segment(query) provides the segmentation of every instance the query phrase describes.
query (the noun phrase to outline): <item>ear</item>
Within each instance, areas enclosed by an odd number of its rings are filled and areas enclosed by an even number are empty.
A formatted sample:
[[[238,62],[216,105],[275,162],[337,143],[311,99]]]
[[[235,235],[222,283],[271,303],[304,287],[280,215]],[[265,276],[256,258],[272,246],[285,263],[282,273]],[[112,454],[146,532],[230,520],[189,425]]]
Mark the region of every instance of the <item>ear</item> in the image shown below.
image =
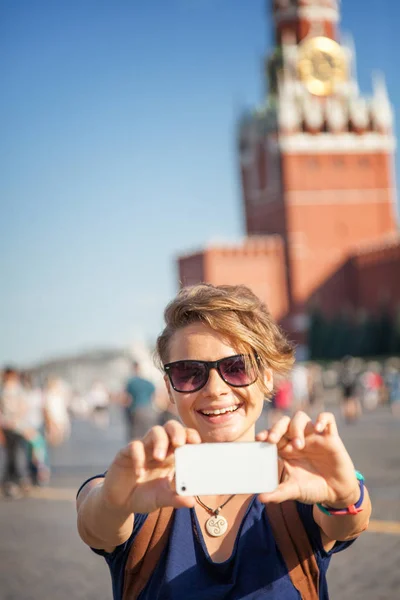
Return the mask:
[[[265,369],[264,374],[264,383],[270,392],[272,392],[273,388],[273,373],[272,369],[268,368],[269,369]]]
[[[166,387],[169,399],[172,404],[175,404],[172,393],[172,389],[170,381],[167,375],[164,375],[164,380]]]

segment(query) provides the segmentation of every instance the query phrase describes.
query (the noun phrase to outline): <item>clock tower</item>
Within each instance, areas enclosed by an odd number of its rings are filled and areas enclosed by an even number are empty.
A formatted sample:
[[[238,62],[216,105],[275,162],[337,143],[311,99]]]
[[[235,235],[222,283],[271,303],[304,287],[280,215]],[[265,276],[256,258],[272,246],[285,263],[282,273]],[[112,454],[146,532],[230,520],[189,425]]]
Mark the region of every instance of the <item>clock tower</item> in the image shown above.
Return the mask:
[[[352,42],[341,40],[338,32],[339,0],[269,0],[268,6],[273,19],[275,46],[265,62],[266,97],[261,105],[241,117],[238,129],[238,143],[247,236],[279,234],[283,240],[289,310],[283,322],[288,331],[301,333],[307,326],[306,313],[310,302],[356,249],[367,243],[374,243],[396,232],[395,205],[396,198],[393,165],[394,144],[392,110],[383,77],[375,75],[373,97],[365,98],[359,91],[355,67],[356,55]]]

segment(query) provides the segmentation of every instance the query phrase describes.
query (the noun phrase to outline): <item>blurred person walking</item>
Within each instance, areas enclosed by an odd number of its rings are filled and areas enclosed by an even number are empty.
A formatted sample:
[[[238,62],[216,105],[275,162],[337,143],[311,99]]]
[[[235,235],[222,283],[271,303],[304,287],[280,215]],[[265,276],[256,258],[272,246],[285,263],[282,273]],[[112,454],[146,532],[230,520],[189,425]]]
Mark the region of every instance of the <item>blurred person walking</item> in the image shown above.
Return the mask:
[[[142,437],[155,423],[156,416],[153,404],[156,390],[155,385],[149,380],[142,376],[140,364],[135,360],[132,364],[132,375],[127,382],[124,395],[125,415],[127,426],[127,434],[129,442],[133,439]]]
[[[293,405],[293,389],[291,380],[288,378],[281,378],[277,383],[275,387],[275,391],[272,397],[271,403],[272,403],[270,410],[269,408],[268,423],[269,427],[273,427],[283,416],[288,416],[292,413]]]
[[[338,383],[342,393],[341,411],[343,417],[347,423],[355,423],[361,415],[362,411],[361,409],[359,383],[358,378],[358,374],[356,370],[354,359],[352,356],[345,356],[342,360],[341,366],[339,372]]]
[[[156,390],[153,402],[158,413],[158,417],[157,421],[159,425],[164,426],[169,420],[174,419],[178,419],[179,417],[177,413],[176,406],[171,402],[163,381],[163,387],[156,387]]]
[[[388,392],[388,399],[390,407],[392,414],[396,417],[400,417],[400,359],[393,359],[388,367],[387,372],[385,378],[385,382]]]
[[[314,416],[323,410],[325,405],[324,398],[324,391],[323,372],[320,365],[316,363],[310,363],[308,366],[309,409],[310,414]]]
[[[46,436],[48,441],[51,446],[57,446],[63,443],[70,436],[70,420],[68,408],[68,391],[66,386],[62,380],[51,376],[47,381],[44,390],[44,399],[46,430]]]
[[[92,383],[92,385],[86,397],[86,400],[90,410],[90,414],[96,426],[102,429],[107,429],[110,423],[109,407],[110,399],[110,395],[105,385],[102,381],[98,380]]]
[[[300,410],[307,411],[309,406],[309,374],[307,366],[299,363],[294,365],[291,375],[292,388],[293,394],[293,412]]]
[[[21,467],[21,456],[25,456],[26,443],[22,431],[28,411],[28,407],[26,395],[23,388],[18,371],[12,367],[6,367],[3,372],[2,381],[0,389],[0,427],[2,431],[2,436],[4,440],[5,454],[5,462],[2,480],[2,488],[5,496],[11,498],[17,498],[22,496],[27,484],[26,467]]]
[[[44,396],[40,387],[34,386],[31,375],[24,371],[21,375],[21,383],[23,387],[27,402],[27,412],[25,416],[25,431],[22,432],[26,440],[27,465],[31,483],[36,486],[48,483],[50,475],[49,461],[47,443],[45,436],[45,417]]]
[[[379,404],[383,387],[383,379],[379,372],[379,364],[376,362],[370,362],[368,365],[366,370],[361,377],[362,393],[362,400],[364,409],[368,411],[375,410]]]

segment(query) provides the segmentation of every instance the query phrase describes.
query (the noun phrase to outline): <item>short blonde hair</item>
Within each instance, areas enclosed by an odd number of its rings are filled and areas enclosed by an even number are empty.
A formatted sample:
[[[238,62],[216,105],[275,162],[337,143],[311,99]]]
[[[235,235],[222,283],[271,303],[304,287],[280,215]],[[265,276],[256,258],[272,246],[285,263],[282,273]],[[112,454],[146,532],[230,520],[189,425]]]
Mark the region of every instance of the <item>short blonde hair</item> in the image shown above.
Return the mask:
[[[260,374],[268,367],[278,376],[285,376],[292,367],[294,360],[294,349],[270,314],[266,306],[250,289],[243,285],[223,285],[217,286],[203,283],[181,289],[177,296],[167,305],[164,315],[166,325],[156,342],[156,360],[161,370],[169,359],[169,343],[175,332],[193,323],[203,323],[228,339],[240,354],[249,355],[251,367]],[[258,382],[267,395],[272,391],[267,389],[263,377],[259,377]]]

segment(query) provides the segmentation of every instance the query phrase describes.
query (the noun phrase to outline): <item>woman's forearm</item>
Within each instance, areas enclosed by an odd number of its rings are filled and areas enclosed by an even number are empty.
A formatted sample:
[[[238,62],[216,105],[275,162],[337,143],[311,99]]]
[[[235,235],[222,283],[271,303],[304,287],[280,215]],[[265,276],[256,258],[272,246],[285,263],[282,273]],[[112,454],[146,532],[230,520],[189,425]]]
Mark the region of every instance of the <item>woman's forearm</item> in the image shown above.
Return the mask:
[[[110,553],[117,546],[125,542],[130,536],[133,530],[134,516],[132,513],[127,513],[119,509],[110,508],[105,502],[103,492],[103,480],[95,480],[88,483],[79,495],[77,502],[78,510],[78,528],[79,534],[83,541],[91,547],[98,549],[103,549]]]

